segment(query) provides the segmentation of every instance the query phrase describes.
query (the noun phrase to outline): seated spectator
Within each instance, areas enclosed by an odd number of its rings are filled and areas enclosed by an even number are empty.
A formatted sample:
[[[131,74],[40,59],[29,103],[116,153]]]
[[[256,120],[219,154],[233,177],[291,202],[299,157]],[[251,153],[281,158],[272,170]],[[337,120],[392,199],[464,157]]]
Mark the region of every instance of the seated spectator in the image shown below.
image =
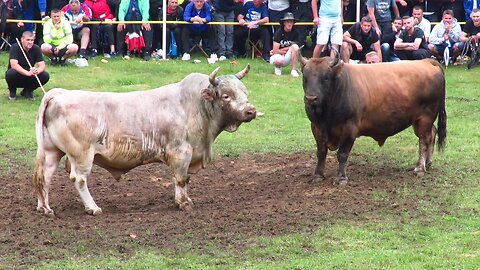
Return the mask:
[[[75,22],[75,24],[71,24],[74,40],[80,40],[80,48],[79,55],[82,59],[86,57],[86,50],[90,41],[90,28],[82,23],[85,22],[89,22],[92,18],[91,10],[87,5],[81,4],[79,0],[70,0],[68,5],[66,5],[61,9],[66,19],[71,22]]]
[[[474,9],[480,9],[480,0],[464,0],[463,6],[464,4],[465,17],[467,22],[471,20],[471,14]]]
[[[239,57],[246,55],[246,49],[245,45],[248,39],[252,41],[261,40],[263,45],[263,59],[268,62],[270,61],[270,54],[269,54],[272,45],[271,38],[268,26],[262,25],[269,22],[268,8],[263,2],[262,0],[254,0],[244,3],[242,11],[237,17],[240,26],[234,30],[234,49]]]
[[[382,57],[384,61],[385,62],[392,62],[401,60],[396,56],[394,49],[394,44],[401,32],[403,25],[402,18],[397,17],[393,20],[391,29],[386,28],[383,32],[381,38],[381,47]]]
[[[294,27],[295,19],[293,13],[287,12],[284,16],[280,21],[281,26],[275,33],[273,39],[273,48],[270,52],[271,57],[270,59],[270,63],[275,66],[275,75],[281,75],[282,71],[282,67],[288,66],[291,62],[292,67],[291,72],[291,77],[299,77],[296,67],[298,59],[297,58],[297,53],[299,49],[298,43],[300,38],[299,33]]]
[[[171,23],[166,25],[167,29],[166,38],[166,53],[168,54],[170,51],[171,39],[172,33],[178,48],[178,55],[180,55],[184,52],[183,47],[182,33],[183,25],[181,24],[173,24]],[[168,0],[168,5],[166,15],[166,21],[183,21],[184,9],[178,5],[178,0]]]
[[[415,22],[413,17],[405,16],[403,19],[403,23],[404,31],[403,29],[394,44],[395,50],[396,55],[402,60],[418,60],[431,57],[425,40],[423,31],[419,28],[414,26]]]
[[[93,21],[100,21],[105,23],[91,25],[92,30],[91,33],[91,57],[95,57],[98,53],[98,38],[101,34],[105,34],[108,41],[109,53],[104,55],[108,58],[115,57],[117,56],[115,49],[114,26],[109,22],[116,21],[116,19],[112,13],[108,4],[106,0],[85,0],[85,4],[92,10],[93,16]]]
[[[191,39],[195,40],[201,39],[203,49],[209,55],[211,54],[210,39],[212,35],[212,30],[208,24],[208,23],[212,21],[211,12],[211,6],[203,0],[192,0],[186,7],[184,13],[184,21],[192,23],[182,28],[182,37],[184,52],[181,60],[190,60],[190,55],[189,53],[192,47]]]
[[[465,25],[463,30],[460,35],[459,40],[458,47],[459,51],[463,52],[467,43],[470,38],[472,39],[472,43],[478,44],[480,41],[480,9],[476,8],[475,8],[471,11],[470,15],[470,19]],[[471,47],[469,47],[469,50],[465,52],[466,56],[471,54]]]
[[[78,49],[78,45],[73,42],[73,38],[72,29],[70,24],[65,18],[60,10],[55,9],[51,11],[51,18],[48,18],[44,24],[43,33],[43,40],[44,42],[41,46],[42,53],[51,59],[51,63],[55,65],[59,64],[63,66],[66,65],[66,59],[77,54]]]
[[[121,0],[120,2],[118,14],[118,21],[122,23],[117,24],[117,44],[119,53],[127,58],[128,58],[129,52],[126,48],[125,38],[128,32],[129,33],[135,32],[135,25],[131,24],[126,25],[126,24],[122,22],[128,21],[141,21],[143,22],[138,30],[143,37],[145,45],[145,47],[142,52],[142,56],[145,61],[150,60],[152,47],[153,32],[151,27],[149,23],[149,10],[150,6],[148,0]]]
[[[6,19],[16,19],[22,20],[23,18],[22,9],[18,0],[0,0],[0,10],[2,14],[0,14],[0,18],[3,20],[4,15],[3,14],[4,12],[6,15],[5,23],[4,21],[0,26],[4,34],[4,38],[8,36],[8,34],[12,34],[14,39],[21,38],[22,34],[25,30],[24,22],[13,23],[15,22],[6,22]]]
[[[453,59],[459,56],[461,52],[459,51],[458,46],[454,46],[459,40],[461,30],[460,26],[455,18],[452,10],[445,10],[442,15],[442,19],[432,30],[430,35],[428,48],[434,56],[438,59],[442,59],[445,51],[447,48],[449,51],[449,56]]]
[[[431,32],[431,25],[430,21],[423,17],[423,8],[419,6],[414,6],[412,11],[412,15],[414,19],[415,27],[421,28],[424,34],[425,40],[428,44],[429,41],[429,37]]]
[[[350,59],[362,61],[366,60],[365,56],[368,52],[372,51],[376,51],[378,55],[379,62],[382,62],[382,56],[380,46],[380,42],[379,37],[375,30],[372,27],[372,23],[371,19],[367,15],[358,22],[353,25],[344,33],[341,53],[342,59],[345,63],[349,63]]]
[[[9,62],[7,70],[5,74],[5,79],[7,83],[9,91],[9,100],[16,100],[16,89],[20,87],[24,88],[20,94],[25,97],[31,100],[34,100],[33,91],[40,86],[35,76],[37,76],[42,85],[46,84],[49,80],[49,75],[45,70],[45,64],[40,47],[33,42],[35,38],[33,33],[29,31],[25,31],[22,36],[20,42],[22,44],[13,44],[9,52]],[[23,48],[25,55],[24,55],[21,48]],[[24,56],[28,57],[28,61]],[[32,66],[30,69],[30,63]]]

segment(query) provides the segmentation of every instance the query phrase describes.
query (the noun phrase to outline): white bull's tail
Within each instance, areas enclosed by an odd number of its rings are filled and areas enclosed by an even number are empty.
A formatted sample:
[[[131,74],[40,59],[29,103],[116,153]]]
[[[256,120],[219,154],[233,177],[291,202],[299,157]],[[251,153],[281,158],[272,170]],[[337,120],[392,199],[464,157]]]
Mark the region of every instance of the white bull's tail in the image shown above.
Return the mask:
[[[45,112],[47,108],[49,101],[54,97],[47,93],[42,99],[36,119],[36,129],[37,151],[35,163],[35,169],[33,177],[33,181],[38,198],[38,202],[39,204],[37,210],[45,206],[45,193],[44,188],[45,184],[44,169],[45,161],[44,138],[44,120]]]

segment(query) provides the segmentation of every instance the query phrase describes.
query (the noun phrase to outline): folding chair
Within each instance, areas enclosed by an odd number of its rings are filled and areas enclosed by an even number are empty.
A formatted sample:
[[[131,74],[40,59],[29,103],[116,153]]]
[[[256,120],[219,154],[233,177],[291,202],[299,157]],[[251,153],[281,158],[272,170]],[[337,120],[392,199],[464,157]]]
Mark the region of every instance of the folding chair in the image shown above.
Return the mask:
[[[470,69],[476,66],[478,63],[480,59],[480,45],[479,43],[475,43],[471,37],[470,37],[466,43],[466,45],[464,49],[466,53],[470,48],[471,52],[470,59],[467,66],[467,69]]]
[[[257,57],[261,57],[262,53],[262,51],[263,50],[259,49],[260,41],[260,39],[253,41],[253,40],[250,35],[250,30],[249,28],[248,36],[247,38],[249,46],[250,46],[251,58],[254,59]]]
[[[189,53],[192,53],[197,47],[207,58],[210,57],[203,48],[201,42],[202,41],[201,38],[195,37],[196,38],[192,39],[194,44],[193,45],[190,50]]]
[[[1,5],[0,16],[0,42],[1,42],[0,46],[0,50],[5,49],[5,50],[11,47],[11,45],[8,40],[8,39],[5,34],[6,26],[7,13],[7,9],[6,4],[2,4],[4,5]]]

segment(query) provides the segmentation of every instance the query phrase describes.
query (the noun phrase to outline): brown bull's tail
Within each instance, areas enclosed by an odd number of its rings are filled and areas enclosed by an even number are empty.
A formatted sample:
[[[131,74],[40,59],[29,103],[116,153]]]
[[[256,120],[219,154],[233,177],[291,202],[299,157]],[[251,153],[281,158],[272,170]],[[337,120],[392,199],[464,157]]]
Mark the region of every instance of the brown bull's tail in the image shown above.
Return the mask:
[[[444,151],[445,147],[445,142],[447,134],[447,116],[445,108],[445,98],[443,98],[440,105],[440,108],[438,116],[437,125],[438,138],[437,145],[439,151]]]
[[[45,154],[44,148],[44,120],[45,112],[47,108],[49,101],[54,97],[48,94],[47,93],[43,98],[40,105],[36,120],[36,129],[37,151],[35,163],[35,170],[33,176],[33,180],[36,192],[39,200],[43,202],[45,201],[44,192],[45,179],[44,176]]]

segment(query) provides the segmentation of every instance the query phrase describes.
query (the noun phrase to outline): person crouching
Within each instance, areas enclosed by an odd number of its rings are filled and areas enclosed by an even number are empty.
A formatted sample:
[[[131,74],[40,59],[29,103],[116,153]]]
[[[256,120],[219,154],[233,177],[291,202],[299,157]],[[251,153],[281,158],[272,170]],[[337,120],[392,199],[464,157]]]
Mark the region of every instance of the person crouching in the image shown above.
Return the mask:
[[[291,72],[291,77],[299,77],[299,73],[297,72],[296,67],[298,61],[297,57],[297,53],[299,49],[298,42],[299,44],[299,34],[296,29],[293,28],[295,21],[294,15],[288,11],[280,21],[281,27],[277,29],[274,35],[273,40],[273,48],[270,52],[270,63],[275,66],[275,75],[281,75],[282,71],[282,67],[288,66],[291,62],[292,67]]]

